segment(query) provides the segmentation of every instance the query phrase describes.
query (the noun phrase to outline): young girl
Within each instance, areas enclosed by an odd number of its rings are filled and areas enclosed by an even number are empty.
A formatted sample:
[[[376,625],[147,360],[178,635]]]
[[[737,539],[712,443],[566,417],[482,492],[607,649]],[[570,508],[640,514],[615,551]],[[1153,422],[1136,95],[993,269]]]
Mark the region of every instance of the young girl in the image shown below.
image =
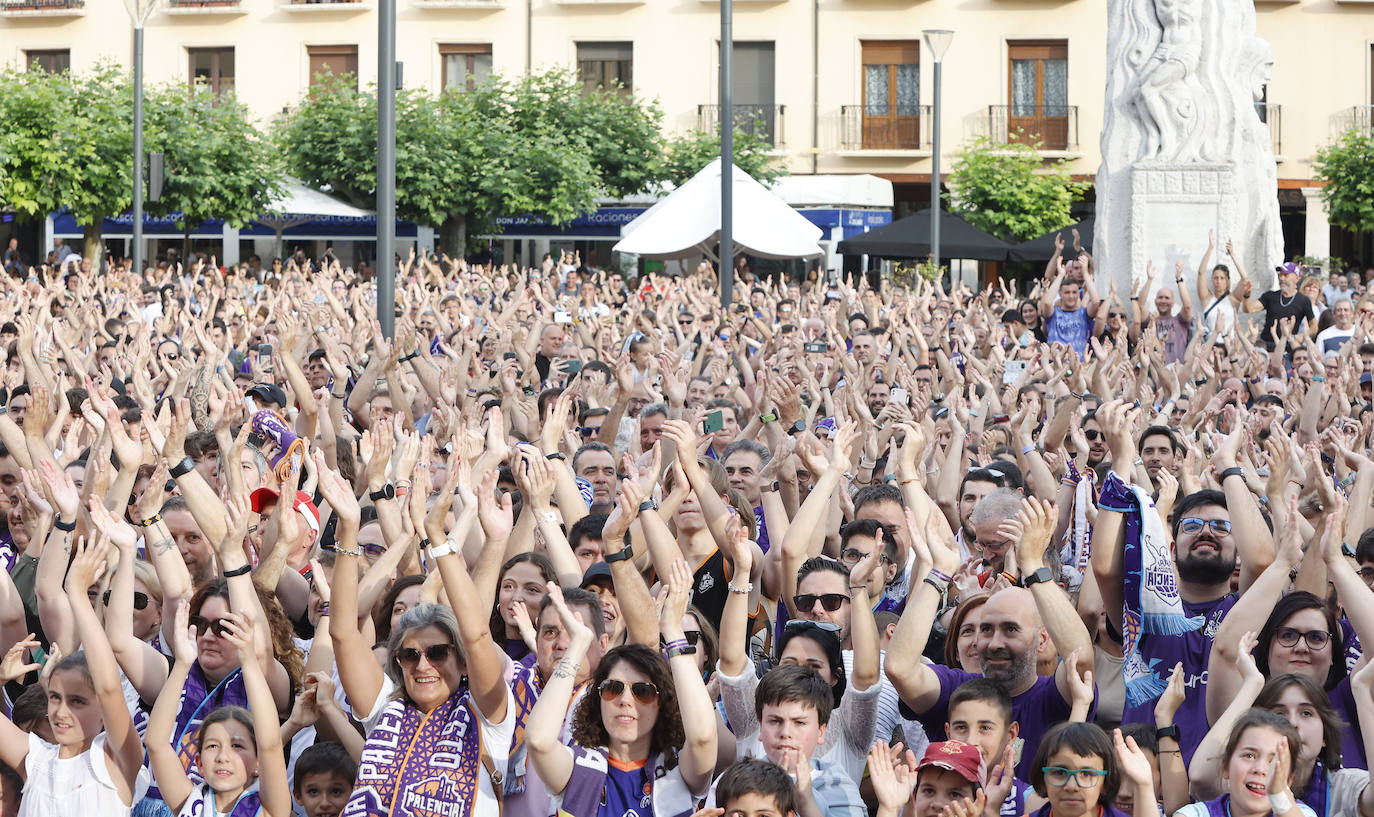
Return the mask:
[[[1316,813],[1306,804],[1296,800],[1291,789],[1293,752],[1301,744],[1297,730],[1281,716],[1264,710],[1250,709],[1235,719],[1235,726],[1230,729],[1223,757],[1222,781],[1225,790],[1221,796],[1203,803],[1192,803],[1175,813],[1175,817],[1261,817],[1291,812],[1296,804],[1297,813],[1287,817],[1315,817]],[[1201,755],[1207,746],[1206,738],[1197,753]]]
[[[171,741],[183,684],[197,658],[197,634],[189,622],[189,604],[183,600],[178,605],[172,641],[175,663],[168,681],[158,698],[148,725],[148,756],[164,801],[180,817],[211,815],[286,817],[291,813],[291,796],[273,696],[255,652],[252,618],[230,611],[210,626],[222,629],[224,639],[237,649],[251,713],[240,706],[218,707],[203,720],[198,733],[196,767],[206,780],[200,783],[189,777]]]
[[[1111,806],[1124,777],[1126,783],[1133,787],[1133,803],[1156,803],[1153,781],[1153,770],[1148,759],[1131,738],[1123,738],[1119,728],[1110,739],[1103,730],[1094,724],[1069,722],[1053,727],[1041,741],[1032,766],[1031,781],[1037,794],[1050,801],[1032,814],[1036,817],[1123,817],[1123,813]]]
[[[48,744],[34,734],[25,734],[8,719],[0,719],[0,760],[22,773],[26,779],[19,817],[84,817],[128,815],[147,790],[149,779],[142,767],[142,746],[123,696],[117,664],[86,592],[103,567],[111,544],[104,538],[89,547],[82,542],[67,574],[66,592],[85,650],[61,659],[47,683],[47,718],[57,744]]]

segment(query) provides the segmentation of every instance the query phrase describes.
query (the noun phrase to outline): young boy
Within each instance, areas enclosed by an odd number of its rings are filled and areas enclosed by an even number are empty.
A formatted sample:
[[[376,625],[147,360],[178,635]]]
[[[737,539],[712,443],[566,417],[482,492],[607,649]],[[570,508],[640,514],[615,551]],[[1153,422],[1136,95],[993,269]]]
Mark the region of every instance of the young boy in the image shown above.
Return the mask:
[[[1007,763],[1009,749],[1013,763],[1020,725],[1012,719],[1012,699],[1003,686],[989,679],[980,677],[964,682],[952,692],[949,701],[946,735],[949,739],[971,744],[977,747],[984,763],[989,770],[989,787],[995,786],[998,781],[992,771],[996,765]],[[1002,805],[1000,813],[1003,817],[1020,817],[1041,805],[1030,784],[1012,777],[1010,791]],[[1031,798],[1033,806],[1027,805],[1027,795]]]
[[[718,817],[724,813],[734,817],[797,817],[796,791],[792,779],[781,767],[768,761],[757,759],[745,759],[730,766],[717,780],[715,796],[718,807],[700,810],[692,817]]]
[[[293,790],[293,798],[305,813],[306,817],[339,817],[354,787],[357,769],[355,761],[340,743],[328,742],[312,745],[301,754],[296,763]]]

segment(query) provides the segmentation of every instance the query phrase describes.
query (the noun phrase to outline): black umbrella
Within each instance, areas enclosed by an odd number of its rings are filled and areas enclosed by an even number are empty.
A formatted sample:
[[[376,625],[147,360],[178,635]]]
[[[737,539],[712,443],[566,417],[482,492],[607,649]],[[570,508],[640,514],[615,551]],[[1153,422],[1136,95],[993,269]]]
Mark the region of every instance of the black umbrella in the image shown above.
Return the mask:
[[[866,255],[890,258],[925,258],[931,255],[930,236],[930,210],[926,209],[885,226],[840,242],[837,252],[847,255]],[[1005,261],[1012,246],[971,225],[946,210],[940,213],[940,252],[942,259],[966,259],[990,261]]]
[[[1078,230],[1083,249],[1091,251],[1093,239],[1095,216],[1090,216],[1077,223],[1016,245],[1011,248],[1009,260],[1019,262],[1048,262],[1055,254],[1055,235],[1061,235],[1067,249],[1071,250],[1072,244],[1071,237],[1073,228]]]

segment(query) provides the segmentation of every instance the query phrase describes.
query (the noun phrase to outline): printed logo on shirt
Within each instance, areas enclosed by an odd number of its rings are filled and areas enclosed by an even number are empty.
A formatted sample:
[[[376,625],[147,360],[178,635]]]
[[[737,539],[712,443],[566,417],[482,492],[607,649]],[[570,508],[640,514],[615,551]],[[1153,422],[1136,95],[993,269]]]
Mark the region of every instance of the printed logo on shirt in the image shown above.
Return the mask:
[[[458,817],[463,811],[464,802],[452,781],[442,775],[426,779],[407,787],[404,792],[400,811],[419,817]]]
[[[714,579],[711,573],[708,572],[703,574],[698,584],[697,591],[699,593],[704,593],[710,590],[714,585]]]

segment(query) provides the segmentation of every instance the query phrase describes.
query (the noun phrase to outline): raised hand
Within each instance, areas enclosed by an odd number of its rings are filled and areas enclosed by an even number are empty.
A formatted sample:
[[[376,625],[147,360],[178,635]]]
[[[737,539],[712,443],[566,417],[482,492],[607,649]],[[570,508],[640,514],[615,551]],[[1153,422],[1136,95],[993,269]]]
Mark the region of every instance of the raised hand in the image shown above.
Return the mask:
[[[103,536],[94,541],[88,541],[85,537],[79,538],[76,544],[76,552],[68,571],[66,579],[66,589],[69,597],[79,597],[86,600],[88,589],[97,582],[108,566],[108,557],[111,547],[109,539]]]
[[[38,663],[23,661],[26,651],[34,650],[41,646],[34,633],[30,633],[10,647],[0,662],[0,683],[7,683],[21,679],[31,672],[40,671],[44,666]]]
[[[1154,711],[1156,724],[1162,726],[1173,724],[1175,715],[1185,699],[1185,674],[1182,662],[1177,662],[1171,672],[1166,689],[1157,700]]]
[[[234,646],[238,654],[242,666],[246,667],[251,666],[258,667],[254,644],[253,629],[254,625],[251,617],[237,612],[228,612],[220,620],[225,640]]]
[[[880,810],[886,813],[899,814],[911,799],[916,780],[916,775],[885,741],[878,740],[873,746],[868,755],[869,780],[879,804]]]
[[[1113,729],[1113,739],[1118,768],[1123,776],[1132,783],[1141,786],[1153,786],[1154,775],[1153,766],[1150,760],[1142,751],[1133,737],[1124,737],[1120,728]]]

